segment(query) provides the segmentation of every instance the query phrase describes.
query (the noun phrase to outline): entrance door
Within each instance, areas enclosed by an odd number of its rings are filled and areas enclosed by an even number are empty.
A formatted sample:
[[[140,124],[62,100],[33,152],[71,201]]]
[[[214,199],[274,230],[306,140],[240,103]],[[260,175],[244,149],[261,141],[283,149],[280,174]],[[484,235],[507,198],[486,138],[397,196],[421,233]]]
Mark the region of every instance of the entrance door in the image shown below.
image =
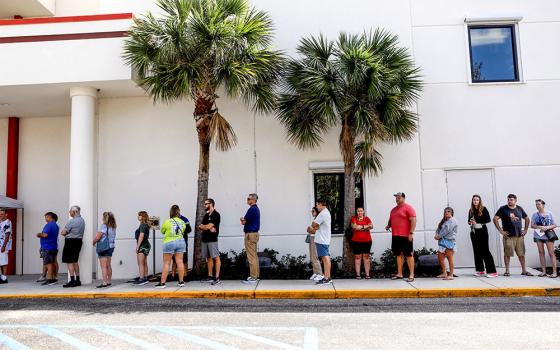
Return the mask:
[[[488,210],[492,219],[495,212],[493,184],[493,177],[492,170],[488,169],[480,170],[452,170],[446,172],[447,189],[449,206],[453,208],[455,213],[455,217],[458,223],[457,252],[455,256],[455,263],[457,267],[474,267],[474,260],[471,240],[470,239],[470,227],[467,222],[471,199],[474,194],[480,195],[484,205]],[[501,260],[501,255],[498,255],[498,238],[493,223],[487,225],[489,233],[490,249],[497,266]]]

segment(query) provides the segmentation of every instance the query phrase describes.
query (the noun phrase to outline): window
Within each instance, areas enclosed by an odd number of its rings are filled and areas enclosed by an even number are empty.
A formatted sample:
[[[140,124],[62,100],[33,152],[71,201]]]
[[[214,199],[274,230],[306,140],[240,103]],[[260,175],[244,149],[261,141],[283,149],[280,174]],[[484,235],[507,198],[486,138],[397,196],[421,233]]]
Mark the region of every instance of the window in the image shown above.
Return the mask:
[[[314,176],[314,191],[315,199],[322,198],[326,200],[328,208],[331,214],[331,230],[333,234],[342,234],[344,231],[344,173],[316,173]],[[355,206],[364,207],[363,184],[362,177],[356,174],[355,179]]]
[[[512,82],[519,81],[518,65],[515,32],[515,25],[485,25],[481,26],[468,26],[470,54],[471,74],[472,83],[495,82]]]

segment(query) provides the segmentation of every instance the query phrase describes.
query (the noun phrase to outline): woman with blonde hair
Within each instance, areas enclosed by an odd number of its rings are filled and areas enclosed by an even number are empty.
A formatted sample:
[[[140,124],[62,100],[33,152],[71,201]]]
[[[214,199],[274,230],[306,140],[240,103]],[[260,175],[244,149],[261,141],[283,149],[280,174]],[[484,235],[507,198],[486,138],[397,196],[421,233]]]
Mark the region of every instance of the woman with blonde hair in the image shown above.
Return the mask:
[[[476,271],[475,276],[481,277],[485,276],[489,278],[493,278],[498,277],[493,257],[489,248],[489,239],[488,230],[486,226],[491,220],[490,215],[487,209],[483,204],[481,197],[476,194],[472,196],[470,209],[468,215],[468,222],[471,228],[470,235],[473,248],[475,267]]]
[[[112,273],[111,260],[115,248],[116,232],[116,221],[113,212],[104,212],[102,218],[103,223],[102,223],[100,231],[96,235],[92,244],[96,246],[96,250],[101,267],[102,276],[103,282],[95,288],[103,288],[111,286]]]
[[[151,249],[151,245],[149,241],[149,232],[150,230],[148,213],[145,211],[139,211],[138,214],[138,220],[140,224],[138,228],[135,232],[136,246],[136,250],[137,262],[139,270],[139,276],[133,283],[133,285],[144,285],[148,283],[148,267],[147,258],[149,254]]]

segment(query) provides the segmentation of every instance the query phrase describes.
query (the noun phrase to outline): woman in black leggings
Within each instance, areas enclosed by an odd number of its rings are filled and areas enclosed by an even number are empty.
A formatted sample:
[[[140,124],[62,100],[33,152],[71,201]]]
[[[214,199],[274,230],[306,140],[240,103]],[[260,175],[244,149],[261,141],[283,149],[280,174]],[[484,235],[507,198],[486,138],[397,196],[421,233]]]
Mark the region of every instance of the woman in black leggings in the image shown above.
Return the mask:
[[[471,207],[469,211],[469,224],[471,227],[471,231],[470,235],[473,247],[476,272],[475,275],[481,277],[485,275],[489,278],[497,277],[497,275],[493,257],[489,249],[489,241],[488,230],[486,226],[491,220],[489,212],[483,204],[480,196],[475,194],[472,198],[471,203]]]

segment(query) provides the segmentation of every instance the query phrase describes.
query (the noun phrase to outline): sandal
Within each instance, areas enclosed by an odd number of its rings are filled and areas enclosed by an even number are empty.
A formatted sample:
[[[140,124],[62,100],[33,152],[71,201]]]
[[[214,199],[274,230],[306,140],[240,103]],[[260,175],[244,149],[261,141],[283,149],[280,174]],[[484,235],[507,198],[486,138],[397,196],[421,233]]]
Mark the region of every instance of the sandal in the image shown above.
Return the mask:
[[[538,277],[546,277],[547,275],[547,274],[543,272],[539,274],[538,273]]]
[[[444,280],[454,280],[454,277],[452,276],[448,276],[444,278],[442,279]]]
[[[447,275],[441,274],[435,277],[438,278],[442,279],[447,277]]]
[[[392,277],[391,275],[391,280],[395,280],[402,279],[404,278],[402,276],[394,275]]]
[[[357,280],[361,280],[362,279],[361,276],[357,276],[355,277]]]
[[[526,272],[522,272],[521,275],[528,276],[534,276],[531,272],[527,271]]]
[[[547,277],[551,278],[556,278],[559,276],[556,274],[552,274]]]
[[[372,278],[368,275],[366,275],[365,278],[367,280],[371,279]]]
[[[413,282],[414,282],[414,277],[410,277],[406,279],[406,282],[410,282],[408,283]]]
[[[508,272],[506,272],[502,275],[505,277],[509,277],[512,275]]]

